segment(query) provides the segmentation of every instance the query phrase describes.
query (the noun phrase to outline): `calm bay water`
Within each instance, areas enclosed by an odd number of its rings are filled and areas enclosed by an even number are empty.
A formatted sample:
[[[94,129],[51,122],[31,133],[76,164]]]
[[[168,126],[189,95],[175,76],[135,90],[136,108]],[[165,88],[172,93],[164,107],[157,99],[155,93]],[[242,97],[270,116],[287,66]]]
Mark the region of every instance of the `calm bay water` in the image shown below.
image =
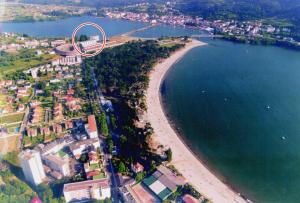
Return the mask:
[[[215,170],[217,174],[248,197],[259,202],[297,202],[300,198],[300,98],[300,52],[291,51],[274,47],[253,46],[216,40],[206,40],[210,45],[197,48],[188,53],[183,59],[176,64],[166,77],[162,90],[166,109],[171,118],[183,133],[183,137],[195,153],[199,154],[211,168]],[[0,31],[23,33],[38,37],[47,37],[70,36],[76,26],[83,22],[89,21],[98,23],[104,28],[108,36],[122,33],[145,26],[147,24],[142,23],[91,17],[76,17],[56,21],[21,23],[8,23],[0,24]],[[150,38],[165,36],[175,36],[201,34],[198,30],[161,25],[142,32],[135,33],[134,36]],[[90,30],[88,34],[95,34]]]
[[[89,16],[85,16],[81,17],[73,17],[60,20],[52,21],[31,22],[13,23],[0,23],[0,32],[13,32],[21,34],[27,34],[31,36],[38,37],[71,37],[74,30],[78,25],[84,22],[91,22],[99,24],[105,31],[108,37],[130,31],[139,28],[146,26],[148,24],[137,22],[132,22],[124,20],[117,20],[106,18],[100,18]],[[95,34],[95,29],[88,29],[91,27],[87,27],[87,29],[83,28],[85,32],[84,33],[88,35]],[[77,34],[81,34],[80,32]]]
[[[167,111],[176,125],[184,133],[184,138],[191,147],[194,152],[198,153],[205,162],[236,189],[252,199],[261,202],[298,202],[300,198],[300,93],[300,53],[275,47],[251,46],[222,41],[211,41],[209,45],[194,49],[172,68],[162,85],[163,97]]]

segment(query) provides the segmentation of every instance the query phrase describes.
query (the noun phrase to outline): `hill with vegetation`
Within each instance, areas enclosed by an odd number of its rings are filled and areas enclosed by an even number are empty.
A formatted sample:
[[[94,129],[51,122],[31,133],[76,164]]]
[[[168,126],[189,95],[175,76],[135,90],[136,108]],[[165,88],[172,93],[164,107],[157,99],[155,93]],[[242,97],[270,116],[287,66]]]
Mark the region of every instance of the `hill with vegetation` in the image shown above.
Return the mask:
[[[280,21],[286,20],[300,27],[300,0],[177,0],[176,8],[180,11],[185,14],[199,16],[209,19],[233,19],[242,20],[265,19],[281,20]]]

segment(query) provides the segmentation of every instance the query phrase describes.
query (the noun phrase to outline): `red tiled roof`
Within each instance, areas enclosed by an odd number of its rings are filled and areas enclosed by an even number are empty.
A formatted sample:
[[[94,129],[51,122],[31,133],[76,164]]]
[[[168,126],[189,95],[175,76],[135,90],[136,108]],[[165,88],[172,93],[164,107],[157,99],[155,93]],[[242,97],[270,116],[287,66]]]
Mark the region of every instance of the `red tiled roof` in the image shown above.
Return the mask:
[[[30,203],[42,203],[42,202],[38,197],[34,197],[34,198],[30,200]]]
[[[99,175],[100,173],[100,171],[95,170],[93,171],[87,172],[86,174],[87,178],[88,178]]]
[[[95,117],[94,115],[90,115],[88,116],[88,120],[89,128],[90,132],[93,132],[97,130],[97,127]]]
[[[186,194],[185,196],[184,194],[183,201],[186,203],[199,203],[199,200],[198,200],[192,196],[188,194]]]

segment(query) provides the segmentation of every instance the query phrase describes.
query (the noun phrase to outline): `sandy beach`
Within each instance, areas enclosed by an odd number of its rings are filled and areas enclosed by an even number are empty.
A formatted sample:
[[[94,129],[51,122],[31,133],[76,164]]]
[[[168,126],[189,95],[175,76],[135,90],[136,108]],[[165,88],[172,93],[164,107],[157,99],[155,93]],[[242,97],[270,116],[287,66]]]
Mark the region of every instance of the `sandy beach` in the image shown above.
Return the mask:
[[[162,145],[170,147],[173,153],[173,158],[172,163],[185,178],[202,194],[213,202],[217,203],[246,202],[246,201],[224,183],[221,181],[200,162],[194,155],[176,133],[171,126],[163,110],[160,99],[160,86],[166,73],[172,66],[175,63],[189,51],[196,47],[205,45],[205,43],[194,40],[188,43],[185,47],[174,53],[171,57],[156,65],[150,75],[150,81],[146,96],[147,98],[147,106],[148,108],[146,117],[153,127],[155,132],[154,139]]]

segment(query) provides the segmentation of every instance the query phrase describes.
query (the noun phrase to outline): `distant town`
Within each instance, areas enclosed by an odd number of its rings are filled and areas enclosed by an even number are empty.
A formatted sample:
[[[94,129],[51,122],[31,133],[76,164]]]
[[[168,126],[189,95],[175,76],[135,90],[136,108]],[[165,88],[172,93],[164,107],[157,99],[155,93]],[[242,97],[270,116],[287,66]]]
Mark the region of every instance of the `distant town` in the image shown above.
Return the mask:
[[[174,3],[168,1],[166,4],[157,6],[159,9],[150,13],[143,11],[147,8],[151,6],[151,4],[147,3],[138,4],[121,8],[111,9],[104,9],[105,15],[111,18],[122,19],[133,21],[138,21],[153,24],[151,25],[162,24],[166,24],[176,26],[181,26],[188,27],[204,31],[206,33],[216,36],[220,35],[224,39],[230,40],[238,42],[258,44],[272,44],[291,48],[300,49],[300,40],[293,38],[292,31],[290,24],[271,24],[263,20],[244,21],[230,20],[210,20],[195,16],[187,16],[174,9]]]

